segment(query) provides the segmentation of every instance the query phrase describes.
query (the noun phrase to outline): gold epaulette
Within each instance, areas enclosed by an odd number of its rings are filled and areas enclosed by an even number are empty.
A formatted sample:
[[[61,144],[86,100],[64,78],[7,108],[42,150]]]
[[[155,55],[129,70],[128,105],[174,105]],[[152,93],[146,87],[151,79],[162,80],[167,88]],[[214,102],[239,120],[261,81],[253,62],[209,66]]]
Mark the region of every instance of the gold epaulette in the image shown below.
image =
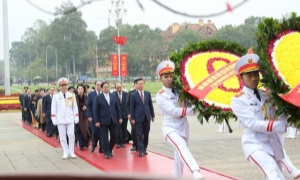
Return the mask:
[[[158,93],[158,94],[162,94],[164,91],[164,89],[161,89]]]
[[[241,92],[237,94],[233,97],[235,97],[237,98],[243,95],[244,93],[245,92]]]

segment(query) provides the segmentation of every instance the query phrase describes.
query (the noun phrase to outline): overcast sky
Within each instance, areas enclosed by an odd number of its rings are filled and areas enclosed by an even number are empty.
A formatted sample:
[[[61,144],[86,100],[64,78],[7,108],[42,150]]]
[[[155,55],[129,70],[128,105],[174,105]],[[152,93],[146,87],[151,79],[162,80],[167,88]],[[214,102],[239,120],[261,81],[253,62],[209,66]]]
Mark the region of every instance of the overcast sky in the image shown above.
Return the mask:
[[[300,0],[250,0],[242,6],[224,15],[208,18],[202,18],[206,23],[209,18],[218,29],[227,24],[239,25],[243,23],[245,19],[251,16],[268,17],[280,18],[285,15],[295,11],[300,16]],[[182,23],[184,22],[197,23],[200,18],[190,18],[172,13],[149,0],[139,0],[144,7],[144,11],[139,7],[136,0],[125,0],[125,7],[127,10],[127,14],[123,18],[123,23],[127,23],[131,25],[136,24],[147,24],[152,28],[159,28],[164,30],[170,25],[175,22]],[[8,0],[8,14],[9,36],[9,42],[20,41],[22,36],[28,27],[32,27],[34,22],[38,19],[45,20],[48,24],[56,17],[41,11],[31,5],[25,0]],[[229,2],[233,6],[241,2],[242,0],[172,0],[159,0],[163,3],[176,10],[190,14],[201,15],[206,15],[222,11],[226,9],[226,2]],[[89,30],[94,30],[98,36],[101,30],[108,27],[109,18],[112,25],[115,19],[114,16],[109,15],[108,10],[111,6],[110,0],[99,0],[85,6],[80,9],[83,15],[83,18],[87,24]],[[54,7],[59,7],[64,0],[31,0],[31,2],[48,11],[54,12]],[[3,50],[3,2],[1,1],[0,8],[0,60],[4,59]],[[81,0],[72,0],[74,6],[79,5]]]

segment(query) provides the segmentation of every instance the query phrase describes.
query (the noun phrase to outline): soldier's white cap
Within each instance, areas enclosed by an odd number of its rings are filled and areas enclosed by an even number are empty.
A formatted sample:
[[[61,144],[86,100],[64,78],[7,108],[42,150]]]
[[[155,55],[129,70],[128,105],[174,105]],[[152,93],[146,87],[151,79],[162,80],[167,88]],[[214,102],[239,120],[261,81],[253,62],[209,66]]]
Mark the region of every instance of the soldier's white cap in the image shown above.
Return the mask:
[[[234,69],[236,73],[236,74],[240,74],[249,72],[258,71],[259,69],[258,63],[259,59],[259,56],[255,54],[248,54],[243,56],[237,61],[235,66]]]
[[[157,67],[156,72],[157,76],[159,76],[165,73],[172,73],[174,72],[175,66],[174,62],[173,62],[169,60],[165,60],[161,62]]]
[[[63,78],[58,79],[58,84],[59,86],[63,85],[67,85],[68,83],[68,79],[63,77]]]

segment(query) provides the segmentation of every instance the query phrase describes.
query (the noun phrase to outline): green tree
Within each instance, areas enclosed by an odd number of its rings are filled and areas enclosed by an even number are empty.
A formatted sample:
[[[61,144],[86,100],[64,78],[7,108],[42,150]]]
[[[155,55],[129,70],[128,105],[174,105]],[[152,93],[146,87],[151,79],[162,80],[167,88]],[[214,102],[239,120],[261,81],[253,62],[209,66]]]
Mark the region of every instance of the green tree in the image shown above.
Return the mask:
[[[218,30],[211,38],[212,39],[213,39],[236,42],[237,43],[244,46],[246,48],[254,47],[255,48],[257,46],[256,37],[257,26],[259,22],[260,22],[265,18],[263,17],[255,17],[251,16],[245,20],[243,24],[239,25],[240,26],[227,25]]]
[[[73,56],[75,60],[75,65],[78,65],[82,59],[79,58],[84,51],[83,49],[86,31],[87,26],[85,22],[82,18],[82,12],[74,10],[74,6],[71,2],[67,2],[62,4],[60,8],[57,8],[57,12],[61,13],[62,12],[70,12],[62,16],[55,18],[53,22],[50,23],[51,33],[49,37],[49,44],[53,45],[56,48],[59,55],[59,62],[60,66],[64,68],[66,74],[76,74],[73,71]]]
[[[172,40],[172,41],[167,44],[169,52],[170,51],[179,50],[184,47],[188,45],[191,42],[197,43],[201,41],[201,36],[192,30],[188,29],[187,30],[179,31],[175,34],[173,39]]]
[[[157,55],[161,53],[163,49],[162,44],[162,37],[158,29],[153,30],[147,25],[141,24],[133,26],[129,25],[124,25],[120,30],[120,36],[126,36],[127,40],[126,44],[123,46],[121,46],[121,53],[128,53],[128,68],[130,76],[151,76],[151,72],[155,72],[153,64],[157,64],[155,61]],[[111,37],[117,36],[117,30],[113,27],[109,27],[101,32],[100,37],[99,46],[104,49],[107,54],[117,53],[117,46]]]

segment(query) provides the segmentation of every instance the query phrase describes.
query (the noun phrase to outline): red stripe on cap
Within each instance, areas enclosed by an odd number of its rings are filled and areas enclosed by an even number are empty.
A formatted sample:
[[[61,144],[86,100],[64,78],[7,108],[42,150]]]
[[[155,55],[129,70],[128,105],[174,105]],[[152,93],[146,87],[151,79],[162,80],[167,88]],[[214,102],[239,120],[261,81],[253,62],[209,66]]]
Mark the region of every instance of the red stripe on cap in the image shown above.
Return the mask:
[[[259,70],[259,67],[257,63],[250,63],[252,64],[247,64],[239,68],[241,69],[238,70],[239,74],[240,74],[244,72],[251,71],[251,70],[256,71],[254,70]]]
[[[174,72],[173,68],[169,67],[166,67],[164,68],[159,71],[159,75],[160,75],[167,72]]]

